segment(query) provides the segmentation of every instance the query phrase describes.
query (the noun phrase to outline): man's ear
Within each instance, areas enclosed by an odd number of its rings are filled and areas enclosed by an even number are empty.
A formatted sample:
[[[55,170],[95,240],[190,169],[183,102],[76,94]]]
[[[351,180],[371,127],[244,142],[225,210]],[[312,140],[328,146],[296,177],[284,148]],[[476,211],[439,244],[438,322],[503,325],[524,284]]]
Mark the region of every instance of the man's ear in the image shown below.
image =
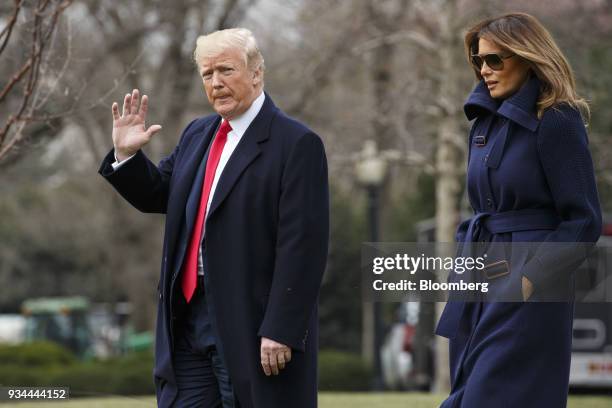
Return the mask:
[[[253,79],[253,85],[257,86],[258,85],[262,82],[262,77],[263,75],[261,67],[258,67],[258,68],[252,71]]]

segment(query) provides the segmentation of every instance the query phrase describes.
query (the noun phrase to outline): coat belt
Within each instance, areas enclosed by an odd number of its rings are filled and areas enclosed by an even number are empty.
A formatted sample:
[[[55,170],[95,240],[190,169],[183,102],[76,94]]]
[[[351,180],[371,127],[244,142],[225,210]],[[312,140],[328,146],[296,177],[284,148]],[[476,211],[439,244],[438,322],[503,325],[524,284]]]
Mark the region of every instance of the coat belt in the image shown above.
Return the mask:
[[[465,238],[473,242],[477,241],[479,233],[483,229],[493,234],[532,230],[552,230],[556,229],[561,220],[555,211],[550,209],[524,209],[522,210],[516,210],[500,212],[480,212],[475,214],[469,221],[467,232]]]

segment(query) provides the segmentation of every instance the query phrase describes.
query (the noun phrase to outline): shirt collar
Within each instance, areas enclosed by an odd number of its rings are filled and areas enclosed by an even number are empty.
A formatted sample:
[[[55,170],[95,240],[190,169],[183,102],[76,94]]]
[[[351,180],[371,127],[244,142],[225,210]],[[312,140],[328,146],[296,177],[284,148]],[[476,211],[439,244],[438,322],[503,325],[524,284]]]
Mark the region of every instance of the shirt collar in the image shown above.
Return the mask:
[[[258,114],[262,107],[265,100],[265,93],[261,91],[260,95],[254,100],[249,108],[241,115],[231,120],[229,120],[232,131],[234,133],[239,137],[242,137],[252,122]]]
[[[501,102],[491,97],[484,80],[480,81],[468,98],[464,106],[464,111],[468,119],[470,120],[487,113],[493,113],[504,117],[532,131],[536,130],[539,124],[539,120],[536,115],[537,101],[540,93],[541,81],[533,74],[517,92]]]

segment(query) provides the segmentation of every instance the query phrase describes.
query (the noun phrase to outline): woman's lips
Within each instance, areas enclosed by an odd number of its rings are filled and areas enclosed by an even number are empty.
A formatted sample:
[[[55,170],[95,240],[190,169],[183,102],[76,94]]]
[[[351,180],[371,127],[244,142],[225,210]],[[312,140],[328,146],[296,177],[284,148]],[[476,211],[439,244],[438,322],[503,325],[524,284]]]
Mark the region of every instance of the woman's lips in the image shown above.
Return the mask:
[[[495,87],[498,83],[498,81],[487,81],[486,84],[489,90],[490,90]]]

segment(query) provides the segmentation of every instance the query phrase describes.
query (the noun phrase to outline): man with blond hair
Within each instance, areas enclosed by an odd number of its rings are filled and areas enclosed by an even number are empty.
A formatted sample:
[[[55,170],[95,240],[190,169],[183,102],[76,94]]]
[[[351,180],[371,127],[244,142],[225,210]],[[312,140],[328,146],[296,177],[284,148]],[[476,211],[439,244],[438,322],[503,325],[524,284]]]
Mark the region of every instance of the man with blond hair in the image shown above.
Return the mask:
[[[159,406],[270,408],[278,407],[311,408],[317,405],[317,298],[328,252],[329,206],[326,156],[321,139],[307,127],[282,113],[263,90],[264,61],[251,32],[245,29],[227,29],[198,38],[194,58],[208,99],[216,114],[195,119],[187,125],[174,151],[156,166],[140,150],[162,127],[158,125],[145,126],[149,98],[136,89],[125,97],[121,114],[117,103],[112,104],[114,149],[105,157],[99,171],[128,202],[141,211],[167,214],[159,290],[154,376]]]

